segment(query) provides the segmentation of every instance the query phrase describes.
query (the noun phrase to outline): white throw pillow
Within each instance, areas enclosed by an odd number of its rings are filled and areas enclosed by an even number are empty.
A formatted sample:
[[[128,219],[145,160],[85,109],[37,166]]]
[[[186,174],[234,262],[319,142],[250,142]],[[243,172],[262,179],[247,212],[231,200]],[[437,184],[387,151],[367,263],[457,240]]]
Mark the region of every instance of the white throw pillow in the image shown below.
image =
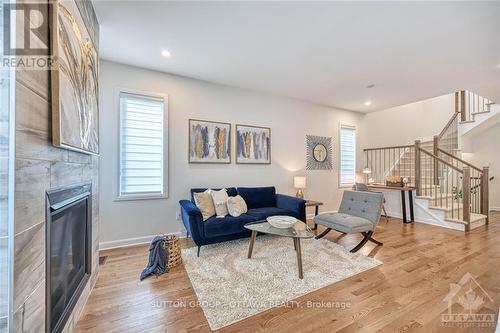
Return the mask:
[[[224,189],[217,191],[211,190],[210,193],[212,197],[215,208],[215,210],[217,217],[223,217],[227,215],[228,215],[228,211],[227,206],[228,195],[226,189]]]
[[[229,197],[227,201],[227,206],[229,214],[234,217],[237,217],[247,212],[248,210],[246,203],[243,198],[239,195],[238,195],[234,197]]]
[[[196,206],[199,208],[201,212],[203,217],[203,221],[204,221],[211,217],[215,215],[216,213],[213,200],[211,194],[210,195],[211,190],[210,189],[203,192],[198,193],[194,193],[193,195]]]

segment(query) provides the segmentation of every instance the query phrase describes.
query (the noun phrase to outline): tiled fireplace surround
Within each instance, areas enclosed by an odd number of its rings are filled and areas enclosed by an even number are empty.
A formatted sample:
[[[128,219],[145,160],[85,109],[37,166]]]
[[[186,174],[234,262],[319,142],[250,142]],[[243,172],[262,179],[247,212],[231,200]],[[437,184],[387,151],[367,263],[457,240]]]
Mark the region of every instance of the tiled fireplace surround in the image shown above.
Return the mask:
[[[51,140],[50,75],[48,71],[31,70],[16,72],[16,120],[15,207],[14,274],[14,332],[45,332],[45,194],[47,190],[85,182],[92,182],[92,274],[63,331],[72,332],[90,292],[96,281],[98,272],[99,202],[98,169],[99,157],[53,147]]]

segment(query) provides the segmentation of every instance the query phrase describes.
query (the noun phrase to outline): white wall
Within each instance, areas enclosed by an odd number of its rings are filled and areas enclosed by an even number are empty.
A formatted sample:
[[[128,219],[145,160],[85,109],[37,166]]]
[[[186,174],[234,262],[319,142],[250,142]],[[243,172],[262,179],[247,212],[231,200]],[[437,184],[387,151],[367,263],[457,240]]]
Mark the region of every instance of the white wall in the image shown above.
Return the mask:
[[[490,166],[489,175],[495,177],[495,179],[489,183],[490,189],[490,206],[500,211],[500,157],[498,145],[500,136],[500,124],[496,124],[496,126],[490,127],[476,135],[471,137],[467,136],[466,144],[468,148],[472,153],[464,153],[462,158],[478,167]]]
[[[306,197],[325,202],[324,211],[337,209],[342,193],[338,188],[338,143],[340,123],[359,126],[364,115],[284,98],[280,98],[239,89],[109,62],[101,61],[101,83],[100,146],[101,150],[100,237],[101,247],[108,247],[135,241],[149,241],[149,236],[160,233],[183,231],[182,222],[176,220],[176,214],[179,209],[178,201],[189,197],[190,187],[248,186],[275,185],[279,193],[294,194],[293,176],[306,174],[307,178]],[[118,110],[114,92],[117,87],[169,94],[169,199],[115,202],[114,178],[116,174]],[[189,164],[188,159],[188,118],[193,118],[272,127],[272,165],[237,165],[233,163],[229,165]],[[334,171],[305,171],[305,134],[334,137]]]
[[[373,148],[386,146],[403,145],[412,143],[418,139],[431,140],[434,135],[438,135],[445,126],[452,116],[455,110],[454,94],[449,94],[443,96],[375,112],[367,114],[362,123],[361,133],[362,133],[360,144],[364,148]]]

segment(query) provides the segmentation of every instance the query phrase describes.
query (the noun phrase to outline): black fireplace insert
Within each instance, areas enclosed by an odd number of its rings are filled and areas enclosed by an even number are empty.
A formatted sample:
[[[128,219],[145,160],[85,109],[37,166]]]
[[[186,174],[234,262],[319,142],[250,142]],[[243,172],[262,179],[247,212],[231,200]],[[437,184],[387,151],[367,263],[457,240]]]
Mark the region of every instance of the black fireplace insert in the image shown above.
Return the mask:
[[[91,244],[92,208],[91,183],[47,191],[46,196],[46,332],[53,333],[61,332],[90,277],[91,271]]]

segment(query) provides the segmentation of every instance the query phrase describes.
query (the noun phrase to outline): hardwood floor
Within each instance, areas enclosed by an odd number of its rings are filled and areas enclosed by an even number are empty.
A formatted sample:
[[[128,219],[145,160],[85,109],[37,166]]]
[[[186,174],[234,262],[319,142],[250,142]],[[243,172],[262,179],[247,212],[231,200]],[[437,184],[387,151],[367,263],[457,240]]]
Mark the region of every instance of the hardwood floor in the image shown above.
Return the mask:
[[[480,227],[467,234],[461,232],[420,224],[403,225],[400,220],[381,221],[374,236],[385,244],[381,248],[369,243],[360,252],[384,262],[381,266],[298,298],[299,306],[294,308],[275,308],[221,329],[217,332],[423,332],[493,332],[495,327],[480,327],[476,324],[469,327],[456,324],[449,327],[443,325],[442,315],[448,312],[448,304],[443,301],[450,290],[450,284],[459,282],[466,273],[471,274],[488,295],[482,295],[484,302],[476,313],[494,314],[496,322],[500,299],[500,213],[493,213],[489,226]],[[137,278],[147,262],[148,246],[103,251],[101,255],[109,256],[100,271],[98,281],[89,299],[76,332],[211,332],[201,307],[164,306],[166,302],[196,302],[196,296],[183,266],[179,266],[159,278],[153,277],[141,282]],[[326,238],[334,240],[350,249],[360,240],[361,236],[351,235],[342,237],[339,233],[331,232]],[[319,307],[326,302],[345,302],[351,306],[344,309]],[[190,240],[183,240],[183,246],[188,247],[193,245]],[[479,294],[480,288],[472,287]],[[313,301],[316,307],[308,306]]]

